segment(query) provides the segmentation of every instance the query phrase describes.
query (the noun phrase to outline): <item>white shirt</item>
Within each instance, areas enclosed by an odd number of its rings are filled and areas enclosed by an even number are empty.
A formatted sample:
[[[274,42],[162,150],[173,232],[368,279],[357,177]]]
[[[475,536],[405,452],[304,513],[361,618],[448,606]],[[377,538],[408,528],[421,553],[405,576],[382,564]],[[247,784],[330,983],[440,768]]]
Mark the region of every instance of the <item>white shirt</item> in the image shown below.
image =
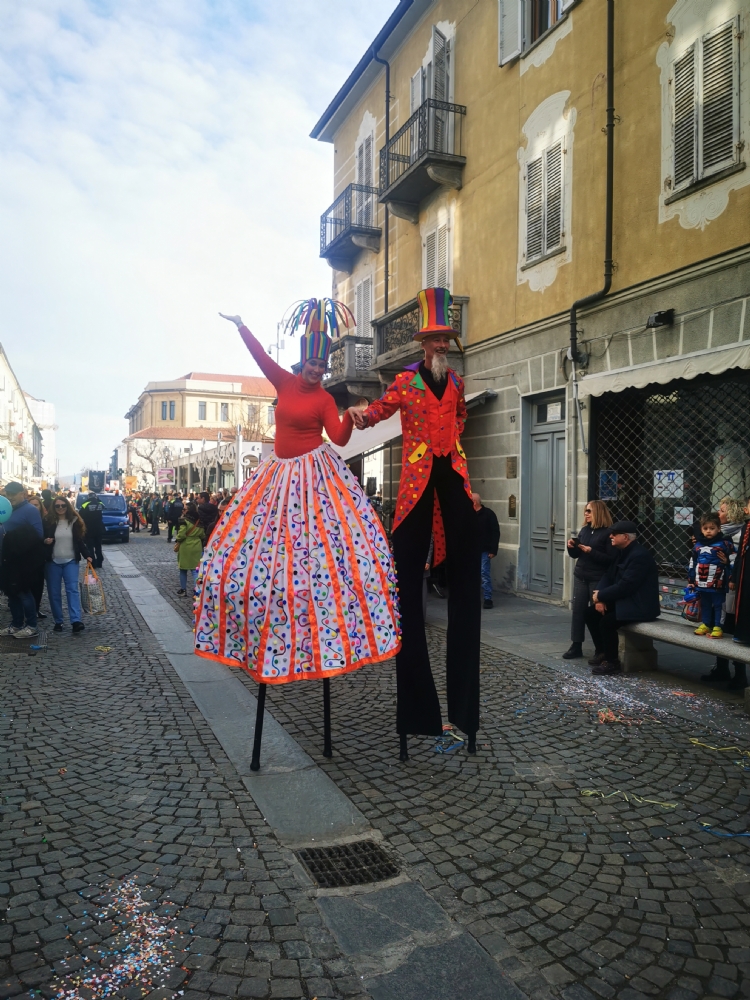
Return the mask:
[[[53,550],[53,562],[57,564],[65,564],[75,559],[75,551],[73,537],[72,524],[65,519],[58,521],[56,529]]]

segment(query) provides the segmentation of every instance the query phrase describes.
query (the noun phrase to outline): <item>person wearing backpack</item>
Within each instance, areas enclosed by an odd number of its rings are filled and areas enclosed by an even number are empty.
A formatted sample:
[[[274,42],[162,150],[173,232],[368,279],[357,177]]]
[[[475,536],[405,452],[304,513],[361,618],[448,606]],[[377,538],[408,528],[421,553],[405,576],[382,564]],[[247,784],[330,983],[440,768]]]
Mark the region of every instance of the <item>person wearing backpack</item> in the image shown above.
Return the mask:
[[[190,570],[193,575],[191,594],[194,590],[196,570],[201,560],[205,535],[204,529],[199,523],[195,512],[189,511],[179,528],[175,543],[175,550],[178,554],[178,566],[180,578],[180,589],[176,592],[181,596],[187,594],[187,574]]]

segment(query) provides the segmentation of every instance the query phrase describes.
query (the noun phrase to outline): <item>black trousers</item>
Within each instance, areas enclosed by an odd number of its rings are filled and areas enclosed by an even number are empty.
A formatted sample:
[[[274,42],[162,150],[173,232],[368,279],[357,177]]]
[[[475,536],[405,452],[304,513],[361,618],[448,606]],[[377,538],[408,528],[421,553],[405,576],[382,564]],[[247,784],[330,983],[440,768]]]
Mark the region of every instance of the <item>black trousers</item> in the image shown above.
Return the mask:
[[[733,635],[735,630],[735,615],[730,612],[726,612],[725,621],[722,626],[725,634]],[[741,676],[746,673],[746,666],[744,662],[737,660],[732,660],[735,670],[735,676],[739,675]],[[724,667],[728,672],[729,664],[729,660],[723,657],[717,657],[716,664],[717,667]]]
[[[594,581],[590,581],[574,576],[573,585],[572,617],[571,626],[571,642],[576,643],[583,643],[585,635],[586,614],[594,591],[598,584]]]
[[[609,663],[619,662],[619,637],[617,629],[628,622],[617,620],[615,612],[609,610],[602,614],[596,610],[595,606],[590,606],[587,610],[585,619],[593,640],[596,649],[601,651]]]
[[[139,515],[137,510],[130,510],[131,529],[134,533],[140,531],[140,522]]]
[[[176,522],[168,521],[168,541],[171,542],[172,538],[173,532],[176,534],[179,530],[180,525]]]
[[[438,735],[442,733],[441,709],[429,661],[422,605],[422,581],[431,538],[434,495],[438,495],[445,529],[447,553],[446,568],[449,592],[446,670],[448,716],[450,722],[469,735],[475,734],[479,726],[479,664],[481,611],[480,588],[480,557],[477,518],[461,477],[450,465],[450,457],[434,458],[430,479],[417,504],[393,532],[393,549],[399,590],[402,636],[402,647],[396,658],[397,680],[397,733],[403,734]]]
[[[87,536],[86,541],[92,553],[92,561],[95,568],[101,567],[103,563],[102,542],[102,536]]]

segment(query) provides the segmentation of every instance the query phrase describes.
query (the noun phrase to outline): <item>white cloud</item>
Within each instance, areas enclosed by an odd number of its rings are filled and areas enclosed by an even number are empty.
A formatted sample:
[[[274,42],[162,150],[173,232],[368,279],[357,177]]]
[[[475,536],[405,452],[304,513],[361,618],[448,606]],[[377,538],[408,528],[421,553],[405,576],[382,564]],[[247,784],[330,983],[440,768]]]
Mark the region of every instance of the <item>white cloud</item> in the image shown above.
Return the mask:
[[[27,0],[0,11],[0,225],[5,236],[0,249],[0,337],[24,389],[56,404],[61,471],[73,471],[92,458],[104,462],[127,429],[122,416],[147,380],[176,377],[190,370],[252,372],[254,367],[231,326],[218,318],[217,311],[239,311],[262,339],[271,341],[277,320],[292,299],[330,291],[330,269],[318,259],[318,221],[332,197],[331,147],[310,140],[309,131],[393,8],[395,0],[272,0]]]

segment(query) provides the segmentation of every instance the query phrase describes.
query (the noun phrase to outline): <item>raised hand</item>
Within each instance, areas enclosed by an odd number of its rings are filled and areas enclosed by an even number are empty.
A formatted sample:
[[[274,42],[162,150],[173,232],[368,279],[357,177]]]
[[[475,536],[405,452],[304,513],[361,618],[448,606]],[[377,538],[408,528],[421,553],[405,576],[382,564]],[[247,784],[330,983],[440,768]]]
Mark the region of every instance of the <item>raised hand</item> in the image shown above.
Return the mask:
[[[244,324],[240,316],[233,316],[224,314],[219,311],[219,315],[223,318],[234,323],[238,328]]]

